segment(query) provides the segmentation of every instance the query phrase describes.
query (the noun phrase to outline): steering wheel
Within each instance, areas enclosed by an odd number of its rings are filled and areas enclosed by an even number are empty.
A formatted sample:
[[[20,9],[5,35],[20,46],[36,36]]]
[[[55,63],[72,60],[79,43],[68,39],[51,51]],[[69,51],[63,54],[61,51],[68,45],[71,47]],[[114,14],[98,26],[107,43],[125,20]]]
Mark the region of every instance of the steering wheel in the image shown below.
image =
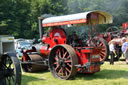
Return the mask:
[[[108,27],[106,30],[106,32],[109,32],[113,34],[116,34],[120,32],[119,28],[115,26],[110,26],[112,27]]]

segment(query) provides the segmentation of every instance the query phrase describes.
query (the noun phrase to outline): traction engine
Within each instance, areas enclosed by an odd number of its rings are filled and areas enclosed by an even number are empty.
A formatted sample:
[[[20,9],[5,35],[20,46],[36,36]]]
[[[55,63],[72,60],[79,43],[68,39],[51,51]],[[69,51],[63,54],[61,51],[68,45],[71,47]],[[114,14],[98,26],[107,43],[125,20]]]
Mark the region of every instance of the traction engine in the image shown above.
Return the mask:
[[[122,55],[121,46],[122,46],[122,42],[121,42],[123,37],[126,37],[127,42],[128,41],[127,36],[128,38],[128,30],[127,32],[128,28],[128,23],[124,23],[123,22],[122,27],[121,31],[118,27],[114,26],[108,27],[105,32],[98,35],[101,39],[102,38],[103,41],[102,42],[106,50],[105,51],[106,56],[102,57],[102,60],[107,60],[109,56],[109,54],[108,43],[112,40],[116,42],[116,43],[115,47],[117,56],[114,57],[114,60],[119,60]]]
[[[108,13],[101,11],[90,11],[92,12],[87,12],[75,14],[67,15],[63,16],[49,17],[50,18],[39,17],[39,26],[41,42],[38,44],[34,44],[30,50],[23,50],[23,54],[22,65],[23,70],[29,72],[43,71],[48,69],[48,66],[53,76],[60,79],[70,79],[70,77],[75,76],[77,72],[84,73],[88,73],[92,74],[100,71],[100,66],[104,63],[100,61],[100,54],[104,49],[101,42],[100,44],[100,42],[99,38],[91,35],[91,30],[89,29],[92,29],[93,25],[100,24],[112,23],[112,17]],[[62,26],[64,25],[68,25],[68,24],[77,26],[78,25],[88,25],[88,38],[86,39],[85,40],[78,37],[74,34],[68,36],[68,34]],[[44,27],[49,28],[48,32],[45,35],[44,31]]]
[[[0,35],[0,85],[21,85],[21,70],[20,63],[17,57],[15,52],[14,51],[14,38],[13,36],[5,35]]]

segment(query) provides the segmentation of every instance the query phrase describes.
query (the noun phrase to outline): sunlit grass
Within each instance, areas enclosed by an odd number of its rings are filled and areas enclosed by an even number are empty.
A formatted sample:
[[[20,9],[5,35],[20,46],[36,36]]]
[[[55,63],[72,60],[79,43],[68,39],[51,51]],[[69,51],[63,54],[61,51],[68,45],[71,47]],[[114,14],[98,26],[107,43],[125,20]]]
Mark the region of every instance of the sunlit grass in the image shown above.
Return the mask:
[[[23,71],[22,81],[22,85],[128,85],[128,65],[125,64],[125,61],[117,61],[119,62],[115,62],[114,65],[110,65],[109,62],[105,62],[104,65],[101,66],[101,71],[96,73],[92,75],[82,74],[78,74],[75,76],[74,76],[73,80],[61,80],[54,78],[50,72],[49,71],[45,72],[37,73],[24,73]]]

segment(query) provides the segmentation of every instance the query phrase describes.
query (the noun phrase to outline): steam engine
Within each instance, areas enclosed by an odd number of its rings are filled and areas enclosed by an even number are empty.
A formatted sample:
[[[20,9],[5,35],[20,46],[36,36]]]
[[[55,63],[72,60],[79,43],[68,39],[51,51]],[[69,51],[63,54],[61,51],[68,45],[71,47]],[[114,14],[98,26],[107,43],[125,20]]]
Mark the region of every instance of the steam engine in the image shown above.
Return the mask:
[[[101,70],[99,66],[103,63],[100,62],[100,57],[98,55],[99,51],[100,53],[100,48],[98,48],[98,47],[94,49],[95,48],[83,47],[88,45],[86,43],[84,44],[83,45],[82,40],[78,39],[74,39],[74,38],[68,37],[68,41],[66,38],[66,34],[65,32],[62,28],[58,27],[55,27],[57,28],[53,28],[52,31],[51,31],[44,35],[40,43],[38,44],[33,45],[32,49],[30,50],[23,51],[23,59],[22,66],[24,70],[25,71],[30,72],[43,71],[48,69],[48,62],[49,60],[49,67],[51,67],[51,69],[53,69],[52,64],[55,63],[55,59],[57,61],[59,59],[61,60],[59,61],[58,62],[61,67],[63,67],[67,66],[67,69],[71,70],[70,66],[71,68],[72,66],[71,61],[73,61],[75,65],[73,69],[76,69],[77,66],[77,70],[76,72],[75,70],[75,74],[78,70],[78,72],[87,73],[94,73]],[[73,60],[69,61],[67,60],[67,63],[63,63],[66,62],[66,59],[68,59],[68,55],[73,55]],[[54,56],[59,54],[60,58],[57,59],[57,58],[51,56]],[[66,57],[61,59],[61,58],[61,56],[64,57],[62,56]],[[74,49],[71,47],[74,46]],[[72,76],[74,73],[74,71],[72,75],[71,73]],[[54,62],[52,63],[50,63],[50,62]],[[73,35],[71,36],[73,37]],[[49,55],[49,59],[48,58]],[[77,47],[78,46],[80,47]],[[86,63],[87,62],[89,63]],[[68,72],[67,73],[68,75]],[[66,76],[66,73],[65,74]]]
[[[62,28],[57,25],[58,23],[63,25],[66,22],[61,23],[61,21],[57,23],[44,24],[42,23],[43,19],[41,16],[39,19],[39,29],[41,42],[38,44],[34,44],[30,50],[23,50],[23,52],[22,67],[24,71],[29,72],[43,71],[48,69],[49,66],[49,68],[54,77],[61,79],[68,79],[73,76],[78,72],[83,73],[94,73],[100,71],[100,65],[104,63],[100,61],[100,52],[104,57],[104,53],[103,44],[98,38],[92,39],[94,38],[89,39],[86,41],[83,40],[78,38],[75,34],[75,32],[73,35],[67,36],[66,32]],[[72,23],[76,24],[81,22],[82,23],[86,21],[84,16],[84,19],[79,20],[79,19],[75,21],[75,20],[70,23]],[[43,27],[52,27],[45,35],[44,31]],[[89,22],[93,17],[91,17],[91,13],[88,18],[88,19],[90,18]],[[52,26],[47,26],[47,25],[51,25]],[[103,52],[100,51],[103,49]],[[67,20],[66,24],[68,22]],[[95,15],[98,16],[100,15]],[[86,12],[85,14],[87,14]],[[54,18],[56,18],[55,16]],[[58,20],[60,20],[59,18]]]

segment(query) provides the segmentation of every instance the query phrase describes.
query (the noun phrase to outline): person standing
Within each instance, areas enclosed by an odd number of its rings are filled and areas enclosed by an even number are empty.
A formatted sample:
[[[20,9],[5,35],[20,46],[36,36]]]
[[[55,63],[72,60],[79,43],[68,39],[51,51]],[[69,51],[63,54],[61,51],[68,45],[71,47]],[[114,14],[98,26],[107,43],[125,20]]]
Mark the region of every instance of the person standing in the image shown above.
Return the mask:
[[[128,42],[127,42],[125,37],[122,38],[122,44],[123,42],[121,49],[124,55],[125,56],[126,64],[128,64]]]
[[[110,64],[112,64],[113,66],[114,62],[114,56],[116,56],[115,47],[116,42],[112,40],[109,42],[109,44],[110,56]]]

